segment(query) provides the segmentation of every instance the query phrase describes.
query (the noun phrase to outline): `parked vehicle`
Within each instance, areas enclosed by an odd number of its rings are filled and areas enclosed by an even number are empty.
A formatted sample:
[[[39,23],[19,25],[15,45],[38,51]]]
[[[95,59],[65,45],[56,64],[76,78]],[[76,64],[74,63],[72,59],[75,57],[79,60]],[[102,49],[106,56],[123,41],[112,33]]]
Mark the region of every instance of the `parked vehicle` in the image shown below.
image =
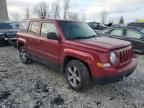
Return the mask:
[[[8,43],[15,46],[16,44],[16,34],[18,30],[11,22],[0,22],[0,43],[1,47],[3,45],[9,44]]]
[[[131,23],[130,23],[126,26],[131,26],[144,28],[144,22],[133,22]]]
[[[133,47],[135,52],[141,53],[144,54],[144,28],[134,27],[126,26],[122,26],[124,27],[118,27],[106,29],[100,33],[105,34],[107,35],[105,36],[109,36],[109,37],[118,39],[125,40],[132,42]]]
[[[99,31],[104,29],[108,27],[97,22],[89,22],[88,24],[95,32],[99,34]]]
[[[96,81],[97,84],[103,84],[115,82],[123,80],[127,77],[133,72],[136,67],[137,63],[137,58],[132,51],[132,47],[130,42],[114,39],[106,37],[99,37],[86,23],[75,21],[60,20],[40,19],[33,19],[26,21],[24,21],[20,27],[20,31],[17,34],[17,45],[19,50],[20,58],[22,63],[26,64],[31,62],[31,60],[35,60],[48,65],[56,69],[65,74],[66,79],[71,88],[75,90],[83,90],[89,86],[91,81]]]
[[[20,21],[18,22],[14,21],[10,23],[13,25],[15,29],[19,29],[20,24],[21,22]]]

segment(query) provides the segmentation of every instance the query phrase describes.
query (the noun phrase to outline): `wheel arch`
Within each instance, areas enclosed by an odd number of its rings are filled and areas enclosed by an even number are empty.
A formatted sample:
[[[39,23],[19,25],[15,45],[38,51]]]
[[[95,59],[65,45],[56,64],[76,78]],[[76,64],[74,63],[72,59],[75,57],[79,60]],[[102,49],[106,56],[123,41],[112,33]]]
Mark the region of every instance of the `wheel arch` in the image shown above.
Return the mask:
[[[26,45],[26,41],[24,39],[20,38],[17,40],[17,45],[18,51],[21,46],[25,46]]]
[[[62,64],[61,68],[61,72],[64,73],[65,73],[65,70],[64,70],[67,63],[72,60],[78,60],[85,64],[86,67],[88,68],[91,79],[92,77],[92,70],[90,66],[91,63],[93,62],[94,58],[90,55],[86,53],[80,54],[82,53],[78,54],[74,53],[76,54],[73,53],[73,55],[71,51],[70,53],[66,53],[68,54],[64,56],[62,61],[64,61],[60,64]]]

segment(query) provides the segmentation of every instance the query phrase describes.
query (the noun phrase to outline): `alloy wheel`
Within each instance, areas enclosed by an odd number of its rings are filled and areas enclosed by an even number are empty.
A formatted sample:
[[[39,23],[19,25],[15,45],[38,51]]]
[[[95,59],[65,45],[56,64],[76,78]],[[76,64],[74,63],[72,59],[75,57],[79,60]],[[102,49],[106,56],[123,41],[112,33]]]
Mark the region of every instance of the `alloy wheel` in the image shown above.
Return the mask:
[[[70,84],[74,87],[78,87],[81,82],[80,72],[79,71],[77,67],[73,66],[69,66],[67,72],[68,70],[67,74],[68,80]]]

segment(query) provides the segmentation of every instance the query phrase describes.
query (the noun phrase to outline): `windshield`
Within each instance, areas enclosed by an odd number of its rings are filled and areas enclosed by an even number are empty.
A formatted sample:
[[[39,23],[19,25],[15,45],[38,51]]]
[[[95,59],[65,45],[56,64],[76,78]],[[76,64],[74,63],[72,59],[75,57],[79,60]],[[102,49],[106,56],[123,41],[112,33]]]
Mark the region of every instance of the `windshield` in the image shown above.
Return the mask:
[[[67,39],[83,39],[95,37],[97,35],[94,31],[94,30],[91,29],[88,25],[88,24],[80,22],[60,22],[60,24],[63,30],[64,34]]]
[[[9,23],[0,23],[0,29],[14,29],[14,26]]]

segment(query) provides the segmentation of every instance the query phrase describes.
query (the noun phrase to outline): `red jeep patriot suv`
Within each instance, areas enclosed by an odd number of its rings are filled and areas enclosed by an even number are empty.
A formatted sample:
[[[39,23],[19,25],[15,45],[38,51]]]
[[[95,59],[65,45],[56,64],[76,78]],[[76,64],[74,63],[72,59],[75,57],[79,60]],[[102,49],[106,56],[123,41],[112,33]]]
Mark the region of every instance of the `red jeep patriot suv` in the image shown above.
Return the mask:
[[[69,85],[75,90],[81,90],[87,87],[90,83],[91,80],[99,84],[111,83],[114,82],[119,81],[124,79],[132,73],[136,67],[137,63],[137,58],[133,53],[131,43],[126,41],[119,40],[106,37],[100,37],[85,23],[77,21],[54,20],[50,19],[30,19],[32,20],[27,20],[22,23],[20,27],[20,30],[17,34],[17,43],[19,51],[20,59],[24,64],[29,63],[33,60],[38,61],[53,67],[53,68],[57,69],[61,72],[63,72]]]

